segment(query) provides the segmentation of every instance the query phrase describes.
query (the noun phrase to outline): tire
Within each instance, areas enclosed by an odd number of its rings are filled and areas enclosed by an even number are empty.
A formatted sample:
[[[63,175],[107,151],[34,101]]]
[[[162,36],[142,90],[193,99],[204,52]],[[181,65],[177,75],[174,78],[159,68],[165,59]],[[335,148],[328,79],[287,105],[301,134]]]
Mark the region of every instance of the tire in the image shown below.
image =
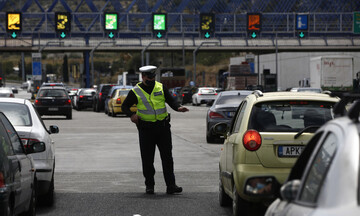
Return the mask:
[[[212,136],[211,135],[207,135],[206,138],[207,143],[215,143],[216,139]]]
[[[24,214],[24,216],[35,216],[36,214],[36,206],[37,198],[36,189],[37,185],[36,184],[36,180],[34,180],[34,184],[32,190],[31,198],[29,206],[28,211],[27,210]]]
[[[54,174],[53,174],[49,189],[47,193],[42,197],[43,201],[43,202],[46,206],[51,207],[53,205],[54,201]]]
[[[111,114],[112,117],[116,117],[116,113],[113,111]]]
[[[100,112],[100,106],[98,102],[96,104],[96,112]]]
[[[67,114],[66,117],[68,119],[72,119],[72,112],[71,112]]]
[[[247,216],[248,214],[248,210],[249,206],[248,203],[239,196],[237,191],[236,188],[235,184],[234,183],[233,190],[233,197],[232,204],[233,216]]]
[[[230,197],[225,193],[221,178],[221,171],[219,171],[219,194],[218,199],[219,197],[219,202],[220,206],[225,207],[229,206],[231,205],[231,201],[232,201]]]

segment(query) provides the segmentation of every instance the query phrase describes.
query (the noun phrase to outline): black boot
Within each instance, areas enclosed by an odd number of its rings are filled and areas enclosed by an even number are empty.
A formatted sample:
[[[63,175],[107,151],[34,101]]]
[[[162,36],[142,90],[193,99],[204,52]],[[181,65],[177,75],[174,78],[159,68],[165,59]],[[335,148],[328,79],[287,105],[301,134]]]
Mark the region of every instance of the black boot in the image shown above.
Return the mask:
[[[152,186],[153,187],[150,186],[146,186],[146,194],[154,194],[154,187]]]
[[[181,189],[183,188],[176,185],[171,185],[173,186],[168,186],[166,192],[168,194],[181,193],[183,189]]]

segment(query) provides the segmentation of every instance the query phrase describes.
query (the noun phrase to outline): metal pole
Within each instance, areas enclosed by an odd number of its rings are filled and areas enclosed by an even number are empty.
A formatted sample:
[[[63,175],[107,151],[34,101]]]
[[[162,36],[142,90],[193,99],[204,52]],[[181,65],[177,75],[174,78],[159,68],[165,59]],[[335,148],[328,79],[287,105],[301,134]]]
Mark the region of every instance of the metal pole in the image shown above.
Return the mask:
[[[279,92],[280,88],[279,89],[280,85],[279,87],[280,84],[280,76],[278,70],[278,45],[277,34],[276,36],[276,67],[277,83],[277,89]]]
[[[24,52],[21,52],[21,61],[22,69],[21,67],[22,73],[22,80],[25,81],[26,81],[25,74],[25,65],[24,56]]]
[[[90,51],[91,59],[91,70],[93,82],[94,84],[94,67],[93,54],[96,49],[102,44],[109,43],[111,43],[115,45],[115,40],[111,42],[107,42],[103,41],[98,43],[97,46],[96,46]],[[98,73],[98,78],[97,83],[99,86],[100,82],[100,73]]]
[[[201,43],[193,52],[193,81],[196,86],[196,54],[197,52],[203,44],[213,44],[217,45],[219,43],[217,42],[201,42]]]

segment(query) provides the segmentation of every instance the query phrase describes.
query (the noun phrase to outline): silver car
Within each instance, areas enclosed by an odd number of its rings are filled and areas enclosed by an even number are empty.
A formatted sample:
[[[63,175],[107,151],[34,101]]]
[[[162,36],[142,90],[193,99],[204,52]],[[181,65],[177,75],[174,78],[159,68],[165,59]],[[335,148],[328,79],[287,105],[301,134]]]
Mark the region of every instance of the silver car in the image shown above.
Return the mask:
[[[360,100],[357,100],[350,109],[346,117],[340,117],[330,121],[320,128],[308,144],[292,169],[287,181],[280,189],[281,198],[276,199],[267,209],[266,216],[302,216],[309,215],[313,216],[352,215],[360,215],[360,128],[359,118],[360,106]],[[334,109],[336,113],[342,114],[344,109],[339,109],[335,105]],[[356,98],[359,99],[359,94]]]
[[[29,100],[17,98],[0,98],[0,110],[5,114],[12,124],[19,135],[25,147],[34,142],[44,142],[46,146],[46,151],[44,152],[31,154],[32,155],[37,173],[38,188],[37,193],[43,198],[45,205],[52,205],[53,201],[54,187],[55,152],[54,142],[49,134],[60,132],[57,126],[51,125],[48,130],[45,126],[42,120]]]

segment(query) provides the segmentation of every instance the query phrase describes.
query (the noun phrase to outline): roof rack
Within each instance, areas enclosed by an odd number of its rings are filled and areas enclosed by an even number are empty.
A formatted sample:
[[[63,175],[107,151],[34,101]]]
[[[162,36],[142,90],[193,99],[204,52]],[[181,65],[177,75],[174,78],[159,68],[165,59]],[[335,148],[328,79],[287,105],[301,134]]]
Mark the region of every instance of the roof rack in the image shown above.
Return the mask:
[[[258,90],[253,90],[255,91],[251,94],[255,94],[256,97],[262,97],[263,95],[262,91]]]
[[[355,99],[356,100],[360,99],[360,94],[358,93],[344,93],[341,100],[337,103],[335,105],[333,109],[335,116],[344,116],[346,114],[346,110],[345,108],[348,103],[352,103]],[[352,112],[354,112],[353,110]],[[352,115],[354,115],[353,113]]]
[[[360,99],[358,99],[354,101],[354,103],[349,110],[348,113],[349,118],[355,122],[359,122],[360,105]]]

